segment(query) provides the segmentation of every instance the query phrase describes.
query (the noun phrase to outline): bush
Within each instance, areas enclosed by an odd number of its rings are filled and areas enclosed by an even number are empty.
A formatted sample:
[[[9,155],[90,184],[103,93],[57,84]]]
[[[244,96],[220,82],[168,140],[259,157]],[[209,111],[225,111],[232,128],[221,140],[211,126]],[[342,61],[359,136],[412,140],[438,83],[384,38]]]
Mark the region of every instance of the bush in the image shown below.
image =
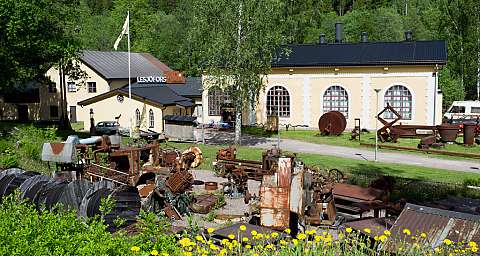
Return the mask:
[[[471,178],[473,179],[467,179],[464,181],[464,185],[467,186],[479,186],[480,188],[480,177],[479,179],[475,179]]]

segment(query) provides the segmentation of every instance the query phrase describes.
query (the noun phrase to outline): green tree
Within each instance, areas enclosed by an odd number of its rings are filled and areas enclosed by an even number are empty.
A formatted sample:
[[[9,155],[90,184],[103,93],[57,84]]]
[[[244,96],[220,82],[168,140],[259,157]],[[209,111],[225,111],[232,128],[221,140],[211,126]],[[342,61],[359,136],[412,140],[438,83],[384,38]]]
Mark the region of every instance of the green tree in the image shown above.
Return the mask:
[[[236,115],[235,143],[240,143],[242,117],[241,115],[244,108],[255,103],[260,92],[264,87],[265,75],[271,70],[271,62],[281,41],[281,32],[283,1],[279,0],[266,0],[262,1],[244,0],[192,0],[193,19],[187,35],[194,48],[194,54],[198,57],[201,69],[205,71],[208,77],[206,82],[211,86],[217,86],[228,89],[235,105]]]
[[[1,0],[0,6],[0,88],[8,88],[15,84],[20,84],[25,81],[40,77],[52,66],[75,58],[78,52],[79,45],[74,35],[76,29],[74,21],[76,14],[75,8],[78,4],[74,1],[72,2],[52,0]]]
[[[464,100],[465,96],[465,92],[460,80],[454,76],[448,66],[448,65],[442,69],[439,73],[439,87],[442,91],[443,97],[443,109],[447,108],[455,101]]]

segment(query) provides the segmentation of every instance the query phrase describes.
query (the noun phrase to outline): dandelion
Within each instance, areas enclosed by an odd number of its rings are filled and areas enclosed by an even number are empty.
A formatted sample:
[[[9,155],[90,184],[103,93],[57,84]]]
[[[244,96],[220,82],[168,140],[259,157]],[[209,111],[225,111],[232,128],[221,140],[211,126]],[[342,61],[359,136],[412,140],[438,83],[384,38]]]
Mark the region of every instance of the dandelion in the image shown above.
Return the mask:
[[[198,235],[194,238],[198,241],[203,242],[204,240],[202,236],[200,235]]]
[[[352,228],[348,227],[348,229],[347,227],[345,231],[348,233],[351,233],[353,231]]]
[[[316,234],[316,230],[307,230],[305,233],[308,235],[312,235]]]
[[[246,226],[244,225],[242,225],[239,227],[241,231],[245,231],[246,230]]]
[[[299,233],[297,236],[298,239],[300,240],[304,240],[306,237],[307,236],[303,233]]]
[[[227,239],[222,239],[221,242],[222,245],[227,245],[229,242],[229,240]]]
[[[371,232],[371,229],[367,228],[363,228],[365,229],[363,231],[368,234],[372,233]]]
[[[269,245],[265,246],[266,249],[272,249],[275,247],[271,244],[267,244]]]
[[[292,242],[295,246],[298,245],[298,240],[297,239],[293,239]]]
[[[427,234],[425,233],[421,233],[420,236],[422,238],[426,238],[427,236]]]
[[[259,254],[258,253],[254,253],[253,256],[259,256]]]
[[[411,234],[411,231],[408,229],[404,229],[403,232],[405,234],[408,236],[412,235]]]
[[[136,246],[133,246],[129,249],[134,253],[138,253],[140,251],[140,247]]]
[[[225,256],[227,253],[226,249],[221,249],[218,255],[219,256]]]
[[[444,239],[443,242],[446,246],[447,244],[447,246],[452,244],[452,241],[448,239]]]
[[[263,234],[260,233],[256,235],[256,239],[262,239],[263,238]]]
[[[478,252],[478,247],[473,247],[472,246],[471,251],[475,253]]]
[[[249,239],[247,237],[243,237],[242,240],[243,242],[247,242]]]
[[[437,247],[433,250],[437,253],[438,253],[442,252],[442,249]]]
[[[228,237],[228,238],[232,240],[236,237],[232,234],[229,234]]]
[[[251,245],[248,244],[246,245],[245,246],[246,249],[251,249]]]
[[[381,235],[379,238],[379,239],[381,242],[385,242],[387,240],[387,236],[385,235]]]
[[[257,231],[253,230],[252,229],[251,234],[253,236],[255,236],[259,233]]]
[[[192,256],[192,252],[184,252],[184,256]]]
[[[318,235],[316,235],[314,239],[315,239],[315,242],[319,243],[322,239],[323,241],[323,237]]]
[[[271,235],[272,238],[276,238],[280,235],[276,232],[272,232]]]
[[[379,240],[379,237],[378,236],[374,236],[374,240],[377,241]]]
[[[215,230],[215,229],[211,227],[207,229],[207,232],[210,234],[214,232]]]
[[[157,256],[158,255],[158,251],[154,249],[154,251],[153,249],[150,253],[150,255]]]
[[[215,251],[219,249],[219,247],[213,244],[209,244],[211,245],[209,246],[211,250],[214,250]]]
[[[290,234],[291,232],[292,231],[288,228],[284,230],[285,233]]]
[[[470,241],[468,245],[473,248],[474,247],[478,247],[477,243],[473,241],[471,241],[471,243]]]
[[[383,235],[390,236],[391,234],[392,233],[388,230],[385,230],[383,233],[385,234]]]

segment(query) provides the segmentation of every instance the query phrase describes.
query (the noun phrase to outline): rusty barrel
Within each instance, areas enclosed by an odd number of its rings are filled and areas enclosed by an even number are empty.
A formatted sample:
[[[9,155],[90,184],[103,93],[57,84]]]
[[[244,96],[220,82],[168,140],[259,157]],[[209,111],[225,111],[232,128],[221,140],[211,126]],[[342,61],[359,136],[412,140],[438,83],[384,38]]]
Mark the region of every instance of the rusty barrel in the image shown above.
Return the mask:
[[[326,135],[332,135],[337,136],[341,134],[345,129],[347,123],[345,117],[341,112],[335,111],[331,111],[326,113],[321,116],[318,122],[319,129],[321,134]]]
[[[443,124],[441,125],[437,125],[437,129],[438,131],[442,142],[455,142],[458,134],[459,127],[456,125],[447,124]]]
[[[463,129],[463,143],[466,145],[473,145],[475,141],[475,133],[476,125],[472,124],[464,124]]]

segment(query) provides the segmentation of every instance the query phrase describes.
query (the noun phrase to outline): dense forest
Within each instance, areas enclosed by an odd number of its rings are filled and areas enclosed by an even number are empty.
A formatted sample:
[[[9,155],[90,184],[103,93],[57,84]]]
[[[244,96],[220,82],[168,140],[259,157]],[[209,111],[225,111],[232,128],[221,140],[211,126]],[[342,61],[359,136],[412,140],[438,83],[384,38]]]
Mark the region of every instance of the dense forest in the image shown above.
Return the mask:
[[[359,42],[361,32],[368,32],[370,41],[402,41],[406,30],[411,30],[415,40],[425,40],[442,39],[448,41],[448,65],[440,72],[440,85],[443,92],[445,104],[457,99],[477,99],[477,88],[479,84],[480,58],[480,1],[476,0],[277,0],[281,5],[279,16],[277,29],[281,32],[283,43],[317,43],[320,33],[325,33],[328,41],[334,42],[334,22],[344,22],[344,37],[346,42]],[[128,9],[131,14],[131,39],[132,51],[149,52],[173,68],[184,71],[189,75],[198,75],[203,67],[197,53],[202,50],[202,44],[208,41],[197,35],[191,36],[199,31],[192,31],[196,4],[208,3],[221,4],[229,0],[80,0],[73,1],[59,0],[34,0],[33,3],[43,3],[46,7],[38,7],[37,13],[48,12],[46,19],[51,20],[57,28],[62,29],[69,39],[62,44],[69,46],[75,44],[78,49],[113,50],[113,45],[120,32]],[[0,16],[4,19],[7,14],[12,21],[15,15],[26,24],[33,22],[19,12],[31,1],[20,0],[6,0],[0,7]],[[41,40],[58,30],[43,28]],[[9,31],[8,23],[2,23],[7,25],[0,25],[0,32]],[[126,39],[120,43],[120,50],[127,50]],[[8,50],[0,50],[0,54],[11,57]],[[0,39],[0,46],[8,48],[9,45]],[[15,38],[16,45],[25,38]],[[247,3],[263,0],[242,0]],[[51,38],[58,38],[58,34],[53,34]],[[42,44],[36,44],[40,49]],[[41,17],[40,13],[34,17]]]

